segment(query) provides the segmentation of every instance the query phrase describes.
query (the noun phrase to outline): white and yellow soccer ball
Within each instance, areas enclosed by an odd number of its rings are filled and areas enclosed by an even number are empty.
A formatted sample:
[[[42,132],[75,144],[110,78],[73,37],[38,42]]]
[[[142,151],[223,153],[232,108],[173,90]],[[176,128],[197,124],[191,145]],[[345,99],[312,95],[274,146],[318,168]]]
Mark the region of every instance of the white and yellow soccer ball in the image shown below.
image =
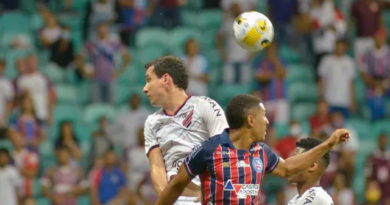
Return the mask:
[[[274,35],[274,29],[272,24],[268,17],[261,13],[254,11],[246,12],[239,15],[235,20],[233,24],[233,33],[237,43],[243,48],[251,52],[259,51],[263,49],[269,45],[273,41]]]

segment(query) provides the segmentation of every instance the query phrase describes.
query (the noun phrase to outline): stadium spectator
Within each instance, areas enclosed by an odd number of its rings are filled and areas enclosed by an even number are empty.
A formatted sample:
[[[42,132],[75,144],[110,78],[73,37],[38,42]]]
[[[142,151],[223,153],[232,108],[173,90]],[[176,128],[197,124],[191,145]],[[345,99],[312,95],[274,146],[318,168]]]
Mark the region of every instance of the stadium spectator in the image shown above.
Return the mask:
[[[317,103],[317,109],[316,113],[312,116],[311,116],[309,120],[311,133],[311,136],[315,137],[319,137],[321,133],[326,132],[330,132],[327,130],[331,129],[330,124],[330,117],[328,105],[326,101],[324,100],[319,100]]]
[[[269,15],[270,19],[271,20],[275,30],[275,41],[279,44],[291,44],[291,40],[293,33],[292,20],[293,16],[296,12],[297,2],[297,0],[280,0],[278,1],[268,0],[269,11]]]
[[[155,0],[149,2],[153,5],[151,5],[151,9],[153,12],[153,17],[152,15],[153,22],[151,23],[155,26],[159,26],[170,29],[180,25],[181,21],[180,14],[180,7],[184,5],[187,1],[188,0]]]
[[[368,185],[366,188],[366,192],[370,191],[374,193],[368,194],[369,199],[367,200],[376,202],[371,197],[375,198],[376,193],[374,192],[380,191],[380,205],[386,205],[390,203],[390,151],[387,147],[388,143],[388,139],[386,134],[381,134],[378,138],[378,150],[376,150],[367,157],[365,168],[366,182],[367,184],[374,183],[378,185],[371,185],[372,191]],[[379,186],[377,191],[375,191],[375,186]],[[373,194],[374,196],[369,195]]]
[[[110,39],[109,34],[109,23],[103,22],[98,25],[97,28],[98,38],[90,41],[86,43],[85,48],[85,54],[89,56],[95,69],[95,75],[93,81],[93,88],[92,92],[93,102],[114,102],[115,79],[121,75],[125,70],[128,66],[130,62],[130,55],[122,45],[120,42]],[[122,53],[123,63],[119,69],[115,69],[115,58],[117,53]]]
[[[116,17],[115,6],[115,0],[96,0],[94,1],[90,1],[88,7],[87,6],[86,23],[85,28],[90,30],[85,32],[88,33],[90,38],[92,34],[92,32],[101,22],[114,22],[117,16]]]
[[[130,0],[120,0],[116,2],[118,2],[119,6],[119,12],[120,30],[120,34],[122,42],[127,45],[132,45],[135,43],[130,41],[137,30],[146,24],[146,18],[151,14],[147,11],[150,9],[151,2],[150,4],[148,0],[136,0],[138,1]]]
[[[64,147],[68,149],[72,158],[71,163],[72,165],[76,165],[78,164],[78,160],[82,157],[82,153],[81,149],[79,145],[79,141],[75,134],[72,122],[68,121],[62,121],[60,125],[59,136],[55,142],[55,147]]]
[[[237,4],[242,12],[254,10],[256,10],[257,3],[256,0],[224,0],[220,2],[220,4],[223,10],[224,14],[225,15],[232,15],[231,10],[233,4]],[[234,16],[232,17],[237,17],[235,16]],[[227,16],[223,16],[225,17]]]
[[[14,90],[12,84],[3,74],[6,68],[6,63],[4,60],[0,59],[0,128],[4,126],[5,126],[8,121],[8,118],[11,113],[12,109],[12,103],[14,95]]]
[[[68,148],[59,146],[55,148],[58,166],[53,167],[46,170],[41,180],[42,190],[42,194],[52,202],[52,204],[61,205],[76,205],[78,196],[86,192],[87,184],[83,177],[83,174],[81,170],[71,165],[71,152]]]
[[[92,144],[90,156],[90,162],[93,163],[96,158],[101,157],[109,150],[113,148],[113,145],[112,140],[107,131],[109,124],[108,120],[105,116],[101,116],[98,120],[98,126],[97,130],[93,131],[92,134]],[[129,122],[131,121],[126,121]]]
[[[22,199],[21,205],[37,205],[36,201],[35,201],[34,197],[26,197]]]
[[[344,174],[339,172],[336,175],[333,182],[333,188],[332,186],[329,192],[332,197],[334,204],[335,205],[355,205],[356,201],[355,196],[353,191],[346,183],[346,178]]]
[[[73,66],[75,70],[74,71],[77,83],[81,83],[88,79],[90,79],[94,77],[94,68],[92,64],[85,62],[85,58],[83,55],[79,54],[80,55],[76,55],[75,59],[72,65],[72,68]]]
[[[28,149],[27,148],[25,139],[16,132],[11,131],[10,138],[13,147],[13,151],[11,153],[12,159],[13,157],[15,167],[19,170],[19,172],[22,177],[22,183],[19,190],[19,195],[23,197],[32,197],[33,193],[36,192],[35,188],[33,185],[34,179],[38,176],[39,162],[39,158],[38,154]]]
[[[289,135],[282,138],[274,145],[274,149],[277,154],[284,159],[287,159],[292,153],[296,147],[295,143],[301,138],[305,136],[302,132],[301,126],[300,126],[299,122],[293,120],[293,121],[290,122]]]
[[[133,94],[129,97],[128,102],[129,110],[118,115],[114,123],[110,126],[109,131],[110,135],[113,137],[114,141],[117,146],[121,146],[124,148],[128,148],[133,146],[137,144],[138,130],[144,126],[144,123],[147,117],[151,112],[147,109],[142,106],[140,96],[137,94]],[[131,121],[133,123],[127,123]]]
[[[126,188],[126,179],[125,175],[121,169],[117,165],[117,158],[115,154],[111,149],[104,154],[104,164],[102,168],[98,168],[92,171],[91,176],[91,184],[90,193],[92,204],[121,204],[127,201],[128,192]]]
[[[187,39],[185,46],[185,54],[182,59],[185,65],[188,70],[189,78],[189,83],[187,91],[190,95],[203,96],[207,96],[208,92],[208,85],[207,83],[209,78],[208,74],[209,70],[208,63],[205,57],[198,53],[198,44],[194,38]]]
[[[57,41],[55,41],[51,47],[51,54],[50,61],[54,63],[60,67],[61,68],[67,68],[69,64],[73,61],[74,57],[74,51],[73,44],[71,41],[71,31],[69,27],[62,27],[62,31],[61,35]]]
[[[10,155],[8,150],[4,148],[0,148],[0,196],[1,202],[2,204],[13,205],[18,205],[18,190],[22,182],[22,180],[17,170],[14,166],[10,165]]]
[[[312,23],[313,50],[315,54],[314,68],[317,69],[320,62],[323,56],[332,52],[333,52],[336,40],[339,38],[344,36],[347,28],[346,23],[342,14],[339,10],[335,9],[334,5],[333,0],[312,0],[312,6],[310,12],[310,16]]]
[[[216,47],[218,52],[220,56],[224,61],[223,74],[224,83],[244,84],[249,82],[251,78],[251,67],[249,61],[251,57],[250,53],[242,48],[237,44],[233,35],[232,25],[236,17],[244,10],[240,8],[240,4],[236,2],[231,2],[224,7],[227,10],[225,10],[223,22],[220,29],[217,34],[216,39]],[[240,2],[246,2],[245,0]]]
[[[330,112],[334,112],[337,111],[343,113],[344,117],[349,118],[350,112],[356,110],[356,102],[354,86],[355,70],[355,66],[354,62],[352,58],[346,54],[348,47],[348,43],[343,39],[339,39],[336,43],[334,53],[324,56],[320,62],[318,70],[319,82],[318,88],[319,86],[320,97],[326,100],[326,101],[330,107]]]
[[[123,155],[122,163],[125,168],[128,181],[127,186],[131,192],[135,194],[135,199],[138,203],[142,202],[145,204],[151,204],[156,201],[157,197],[152,184],[150,177],[150,166],[147,157],[144,153],[144,131],[142,127],[138,131],[138,141],[136,146],[131,147],[124,150]]]
[[[42,12],[41,10],[41,15],[44,22],[44,26],[40,29],[39,33],[38,38],[42,46],[46,48],[49,48],[61,37],[62,33],[62,29],[58,22],[56,15],[55,15],[49,11],[45,10],[43,10]]]
[[[265,58],[261,60],[256,69],[255,77],[258,83],[258,87],[260,91],[262,99],[267,109],[267,117],[271,122],[281,123],[285,123],[289,122],[289,105],[286,97],[286,84],[285,80],[286,74],[286,69],[285,64],[282,59],[278,58],[278,50],[275,43],[269,46],[266,50]]]
[[[23,137],[29,147],[35,150],[37,150],[40,144],[44,141],[45,137],[45,131],[42,125],[40,124],[36,114],[33,101],[31,97],[27,94],[23,94],[20,101],[21,105],[20,106],[20,114],[15,117],[11,122],[11,129],[16,132]]]
[[[38,61],[35,55],[30,55],[21,63],[22,68],[22,72],[15,82],[16,92],[19,95],[27,91],[31,97],[33,101],[36,116],[42,124],[52,123],[52,118],[53,110],[55,103],[55,92],[50,80],[45,77],[38,69]],[[24,65],[26,67],[23,69]]]
[[[390,50],[386,42],[387,34],[386,29],[380,29],[374,34],[375,44],[375,48],[367,52],[362,56],[361,61],[361,72],[362,78],[365,83],[367,90],[367,94],[366,94],[368,102],[371,112],[371,118],[374,120],[379,119],[385,117],[386,111],[386,107],[384,102],[384,98],[390,95],[390,63],[388,59],[390,58]]]
[[[351,24],[356,24],[357,31],[357,35],[355,39],[354,46],[354,55],[357,62],[358,62],[362,55],[368,51],[374,48],[375,45],[372,37],[373,37],[376,31],[380,29],[381,25],[382,5],[381,7],[380,1],[372,0],[358,0],[353,3],[351,11]]]

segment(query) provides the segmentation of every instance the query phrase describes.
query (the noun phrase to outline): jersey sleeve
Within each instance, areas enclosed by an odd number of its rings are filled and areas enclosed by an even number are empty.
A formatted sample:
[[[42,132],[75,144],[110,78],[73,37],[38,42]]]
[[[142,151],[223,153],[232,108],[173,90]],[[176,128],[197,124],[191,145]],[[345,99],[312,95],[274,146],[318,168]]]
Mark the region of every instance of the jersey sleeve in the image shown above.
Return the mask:
[[[219,104],[215,101],[211,99],[206,97],[201,98],[205,101],[201,103],[200,104],[200,115],[202,116],[207,128],[209,132],[210,137],[213,136],[220,134],[226,129],[228,128],[228,124],[223,110]]]
[[[264,144],[262,144],[262,146],[264,150],[265,154],[267,157],[266,171],[267,173],[271,173],[277,166],[279,162],[279,156],[275,153],[272,150],[268,145]]]
[[[193,178],[194,177],[200,174],[205,171],[206,167],[206,163],[208,155],[208,152],[203,145],[199,145],[195,147],[194,147],[192,151],[186,158],[183,164],[184,164],[186,170],[189,176]]]
[[[154,148],[158,147],[159,145],[159,144],[156,138],[155,134],[152,129],[152,123],[149,121],[151,120],[149,116],[145,122],[144,132],[145,140],[145,152],[148,157],[150,151]]]

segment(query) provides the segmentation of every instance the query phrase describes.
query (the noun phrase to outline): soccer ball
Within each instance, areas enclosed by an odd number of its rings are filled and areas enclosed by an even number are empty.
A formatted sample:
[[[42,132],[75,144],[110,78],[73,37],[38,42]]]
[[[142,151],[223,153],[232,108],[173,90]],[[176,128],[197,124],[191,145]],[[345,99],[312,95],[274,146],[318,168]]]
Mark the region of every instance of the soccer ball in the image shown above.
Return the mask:
[[[273,41],[274,33],[273,25],[272,24],[268,17],[261,13],[254,11],[246,12],[239,15],[235,20],[233,24],[233,32],[236,42],[243,48],[251,52],[260,51],[266,47]]]

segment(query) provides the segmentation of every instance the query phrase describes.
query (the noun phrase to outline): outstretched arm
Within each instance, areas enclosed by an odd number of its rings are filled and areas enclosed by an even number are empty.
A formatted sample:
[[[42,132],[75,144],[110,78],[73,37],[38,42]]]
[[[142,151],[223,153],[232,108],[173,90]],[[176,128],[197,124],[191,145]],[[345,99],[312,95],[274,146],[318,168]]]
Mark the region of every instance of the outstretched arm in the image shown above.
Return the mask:
[[[148,155],[150,164],[150,173],[154,188],[158,195],[162,194],[161,193],[167,185],[168,182],[167,179],[166,171],[161,150],[158,146],[150,151]]]
[[[349,138],[349,134],[348,130],[344,129],[338,129],[325,141],[319,145],[312,149],[306,152],[290,157],[285,160],[281,159],[280,160],[277,166],[272,173],[281,177],[288,177],[299,172],[304,170],[319,159],[328,152],[335,146],[342,142],[346,142]]]
[[[169,205],[173,204],[183,191],[188,184],[190,183],[192,178],[190,177],[185,169],[184,165],[181,165],[181,166],[177,175],[173,178],[168,185],[160,195],[156,204],[157,205]]]

